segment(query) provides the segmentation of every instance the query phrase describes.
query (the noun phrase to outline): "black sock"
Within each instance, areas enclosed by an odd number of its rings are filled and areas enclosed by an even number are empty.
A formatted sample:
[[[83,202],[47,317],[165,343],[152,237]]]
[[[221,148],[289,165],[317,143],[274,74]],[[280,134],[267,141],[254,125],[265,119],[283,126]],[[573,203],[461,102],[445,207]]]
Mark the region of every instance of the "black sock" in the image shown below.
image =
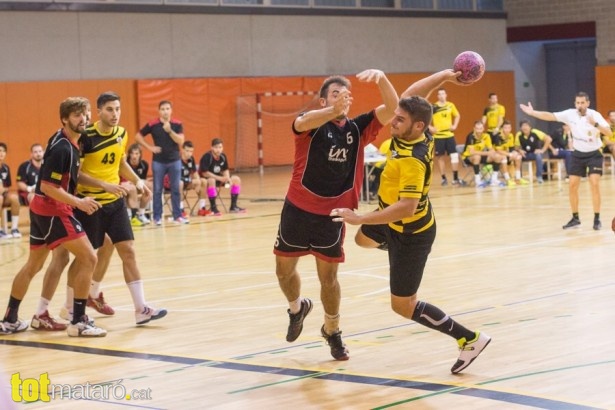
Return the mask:
[[[445,180],[447,179],[445,174],[442,174],[441,177],[444,181]]]
[[[212,210],[216,209],[216,198],[214,197],[209,197],[210,205],[210,209]]]
[[[573,212],[573,218],[578,219],[579,219],[579,213],[577,212]]]
[[[434,329],[453,337],[458,340],[465,337],[468,342],[469,341],[475,338],[475,333],[467,329],[455,321],[437,307],[426,302],[418,301],[412,316],[412,320],[429,328]]]
[[[133,208],[131,210],[132,217],[134,217],[138,215],[138,210],[139,209]]]
[[[474,174],[477,175],[481,174],[480,173],[480,167],[477,163],[476,165],[473,165]]]
[[[238,194],[231,194],[231,208],[236,208],[237,206]]]
[[[17,299],[12,296],[11,295],[9,301],[8,305],[3,321],[14,323],[18,320],[18,312],[21,301]]]
[[[81,321],[82,317],[85,316],[85,311],[87,299],[80,299],[74,298],[73,303],[73,317],[72,324],[76,324]]]
[[[600,219],[600,213],[594,213],[594,219],[595,221],[599,221]]]
[[[453,171],[453,180],[458,180],[458,171]]]

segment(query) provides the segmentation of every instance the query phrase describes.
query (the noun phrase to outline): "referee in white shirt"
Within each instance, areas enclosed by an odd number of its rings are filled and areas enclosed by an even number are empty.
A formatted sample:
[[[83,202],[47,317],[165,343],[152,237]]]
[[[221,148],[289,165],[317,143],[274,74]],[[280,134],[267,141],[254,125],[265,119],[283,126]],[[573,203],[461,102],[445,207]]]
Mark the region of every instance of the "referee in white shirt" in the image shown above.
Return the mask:
[[[600,213],[601,200],[599,184],[602,173],[603,159],[601,134],[611,137],[612,133],[608,123],[599,112],[589,108],[590,102],[588,94],[584,92],[578,92],[575,97],[575,108],[553,113],[544,111],[535,111],[530,102],[526,105],[520,104],[521,110],[528,115],[546,121],[560,121],[570,126],[573,139],[573,151],[571,161],[569,192],[569,197],[572,214],[571,220],[563,226],[563,230],[581,225],[578,211],[579,198],[578,191],[581,178],[588,176],[591,189],[594,217],[593,230],[601,230]]]

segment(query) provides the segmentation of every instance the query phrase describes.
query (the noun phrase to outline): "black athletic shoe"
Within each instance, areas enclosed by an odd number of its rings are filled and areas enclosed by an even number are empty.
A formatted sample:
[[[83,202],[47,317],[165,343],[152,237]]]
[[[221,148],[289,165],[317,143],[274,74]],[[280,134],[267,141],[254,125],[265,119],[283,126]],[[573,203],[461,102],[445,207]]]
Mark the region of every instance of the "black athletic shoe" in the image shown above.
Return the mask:
[[[574,217],[573,217],[570,221],[561,228],[566,229],[567,229],[579,226],[581,223],[579,219]]]
[[[594,230],[600,230],[602,226],[600,220],[594,220],[593,227]]]
[[[327,334],[324,329],[324,324],[321,329],[321,333],[326,342],[330,347],[332,357],[337,360],[344,361],[349,359],[349,351],[343,342],[341,338],[341,331],[335,332],[334,334],[330,335]]]
[[[301,303],[301,308],[299,312],[295,314],[291,313],[290,309],[287,310],[290,320],[286,337],[287,342],[292,342],[296,340],[302,332],[303,326],[303,322],[305,318],[311,311],[313,307],[313,304],[311,300],[307,298],[304,298]]]

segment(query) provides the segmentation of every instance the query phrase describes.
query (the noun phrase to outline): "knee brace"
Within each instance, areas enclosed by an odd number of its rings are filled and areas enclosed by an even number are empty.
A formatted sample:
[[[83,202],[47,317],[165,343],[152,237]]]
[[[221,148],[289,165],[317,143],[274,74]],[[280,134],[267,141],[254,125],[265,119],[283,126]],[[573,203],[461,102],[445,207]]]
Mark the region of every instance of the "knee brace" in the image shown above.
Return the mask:
[[[450,156],[451,164],[458,164],[459,162],[459,154],[457,153],[451,153]]]

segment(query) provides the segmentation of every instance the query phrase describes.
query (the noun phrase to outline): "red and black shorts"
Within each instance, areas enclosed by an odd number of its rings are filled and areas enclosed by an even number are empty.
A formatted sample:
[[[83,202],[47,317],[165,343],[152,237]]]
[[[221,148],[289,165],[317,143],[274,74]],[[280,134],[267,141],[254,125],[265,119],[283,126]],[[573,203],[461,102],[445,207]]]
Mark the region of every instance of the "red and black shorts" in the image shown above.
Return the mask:
[[[345,224],[340,222],[334,222],[330,216],[313,214],[300,209],[289,202],[285,201],[281,215],[281,219],[274,247],[274,254],[289,257],[296,257],[311,254],[327,262],[344,262],[345,257],[343,247],[345,232]]]
[[[30,248],[36,248],[45,246],[51,249],[58,247],[64,242],[77,239],[85,235],[85,232],[81,223],[73,215],[53,216],[45,216],[37,214],[30,210]]]

